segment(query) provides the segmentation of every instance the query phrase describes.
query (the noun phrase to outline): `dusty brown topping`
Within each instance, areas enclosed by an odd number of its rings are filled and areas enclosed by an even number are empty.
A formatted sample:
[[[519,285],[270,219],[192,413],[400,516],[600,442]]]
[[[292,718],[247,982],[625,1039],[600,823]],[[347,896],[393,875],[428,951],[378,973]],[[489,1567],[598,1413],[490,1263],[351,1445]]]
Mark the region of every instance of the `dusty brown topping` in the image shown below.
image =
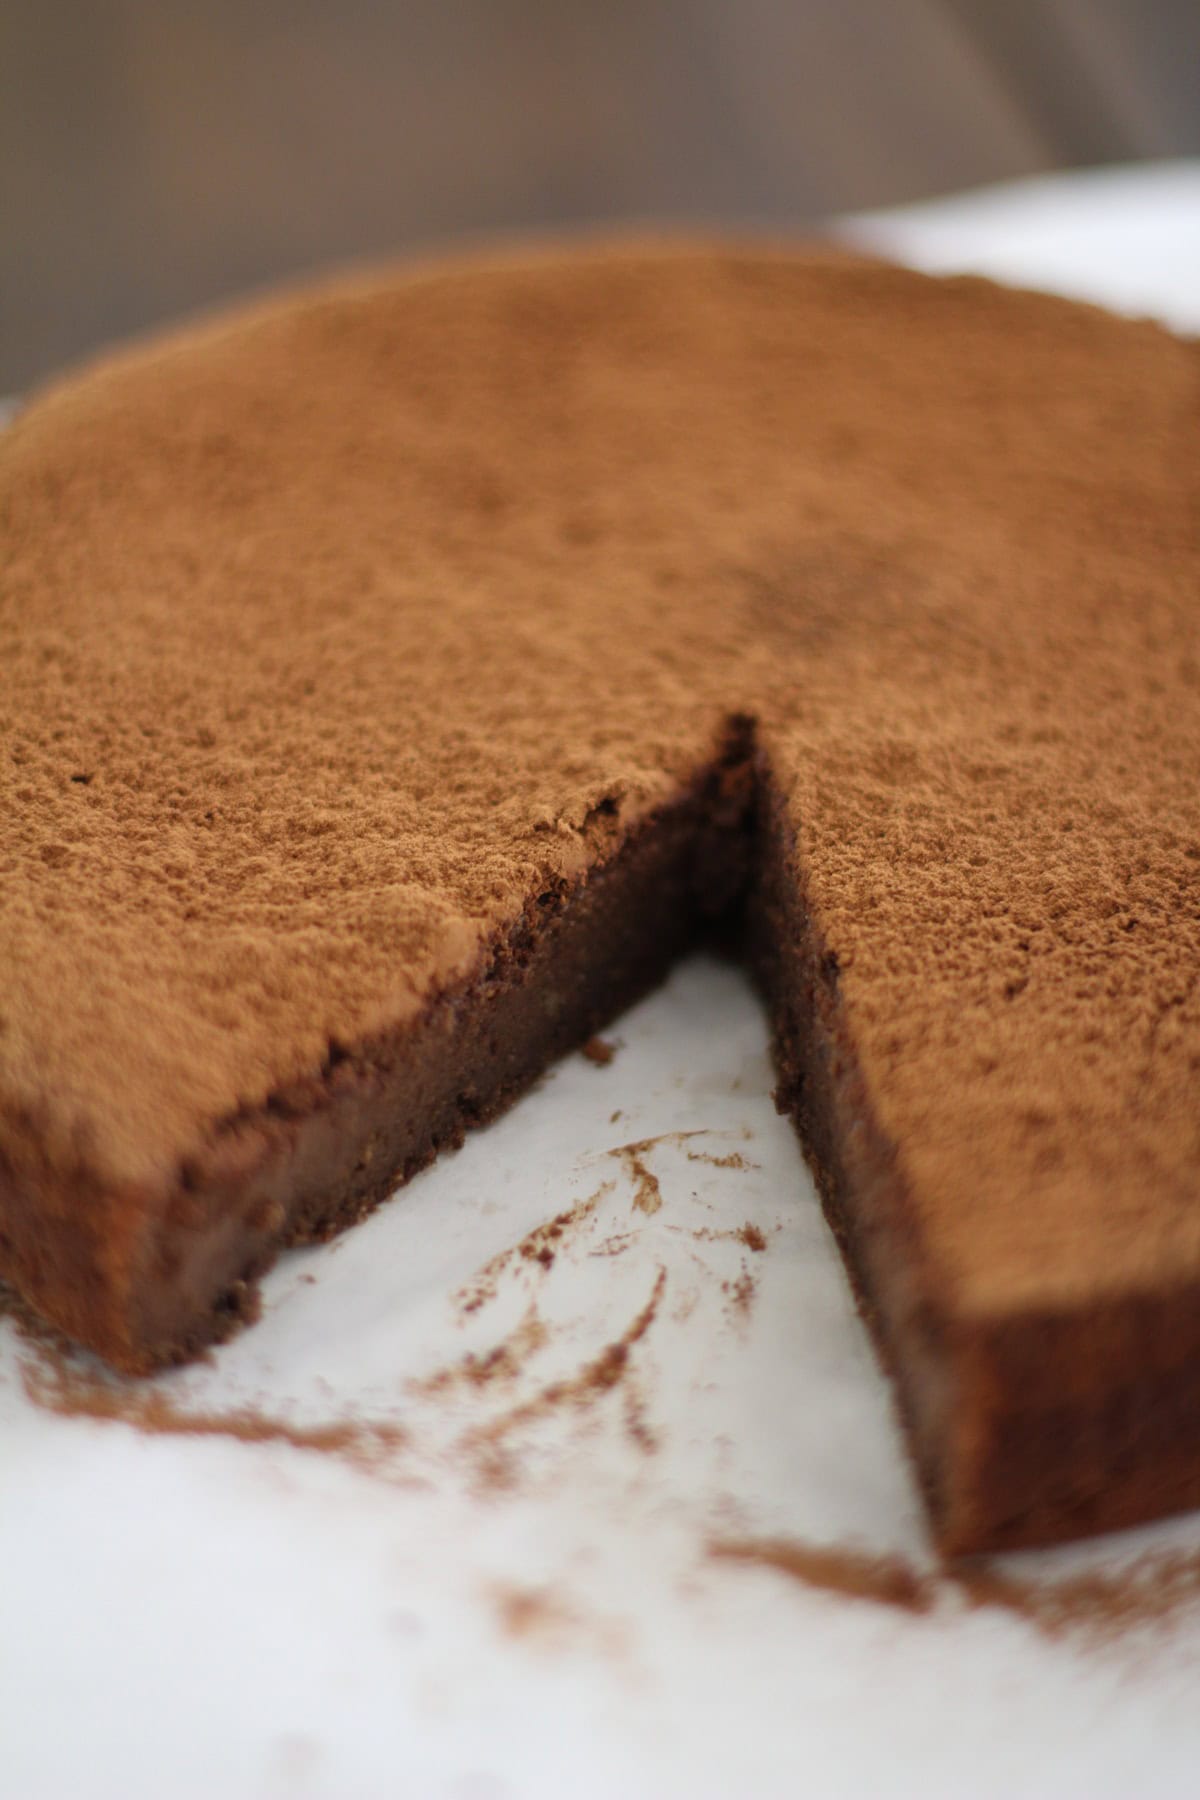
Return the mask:
[[[738,1235],[745,1246],[753,1252],[760,1253],[765,1252],[768,1244],[764,1233],[757,1225],[751,1222],[746,1222],[742,1227]]]

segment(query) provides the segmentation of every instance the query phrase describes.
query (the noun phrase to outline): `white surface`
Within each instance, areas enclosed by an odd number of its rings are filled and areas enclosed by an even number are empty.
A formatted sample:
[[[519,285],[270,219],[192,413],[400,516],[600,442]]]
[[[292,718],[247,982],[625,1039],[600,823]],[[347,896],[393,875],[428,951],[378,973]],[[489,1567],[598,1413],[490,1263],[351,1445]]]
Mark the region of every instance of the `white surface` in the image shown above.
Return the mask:
[[[0,1793],[8,1800],[103,1796],[445,1796],[447,1800],[503,1800],[503,1796],[1193,1794],[1200,1750],[1194,1671],[1200,1620],[1110,1644],[1046,1640],[1012,1615],[945,1604],[924,1619],[815,1593],[780,1575],[707,1557],[713,1534],[772,1535],[926,1556],[921,1517],[888,1402],[790,1131],[772,1112],[762,1017],[734,971],[696,960],[612,1032],[622,1048],[607,1069],[571,1058],[518,1108],[333,1247],[289,1256],[267,1283],[264,1321],[203,1365],[157,1384],[188,1411],[248,1404],[304,1424],[357,1415],[402,1422],[408,1442],[374,1469],[286,1445],[144,1436],[126,1426],[55,1418],[27,1401],[12,1326],[0,1327]],[[1200,323],[1197,173],[1176,168],[993,193],[859,225],[880,246],[937,267],[977,266]],[[636,1319],[662,1279],[656,1319],[630,1351],[627,1379],[580,1408],[518,1412],[550,1383],[576,1375]],[[493,1349],[533,1307],[547,1330],[510,1382],[429,1384],[429,1374]],[[595,1194],[596,1203],[561,1240],[552,1267],[515,1255],[498,1267],[473,1313],[457,1299],[479,1269],[538,1225]],[[1200,1545],[1200,1520],[1031,1561],[1040,1570],[1121,1565],[1146,1544]],[[644,1214],[621,1144],[675,1132],[700,1132],[644,1153],[661,1184],[662,1209]],[[514,1485],[489,1489],[481,1433],[492,1430],[513,1454]],[[505,1626],[530,1592],[551,1597],[525,1633]],[[630,1435],[638,1406],[659,1447],[651,1454]],[[720,1235],[758,1223],[766,1251]],[[748,1269],[758,1281],[749,1307],[728,1290]]]
[[[1185,333],[1200,332],[1200,161],[1181,161],[1041,178],[891,211],[856,215],[843,222],[844,233],[863,245],[933,273],[979,272],[1015,284],[1043,288],[1138,316],[1153,316]]]

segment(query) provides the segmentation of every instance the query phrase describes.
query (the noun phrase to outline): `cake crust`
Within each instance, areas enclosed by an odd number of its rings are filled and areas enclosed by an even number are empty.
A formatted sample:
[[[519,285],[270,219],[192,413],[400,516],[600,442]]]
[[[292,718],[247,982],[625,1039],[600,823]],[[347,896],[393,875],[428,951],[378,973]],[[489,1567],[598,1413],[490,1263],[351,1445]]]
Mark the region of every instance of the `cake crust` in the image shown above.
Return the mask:
[[[783,1082],[892,1365],[942,1541],[964,1551],[1101,1527],[1195,1501],[1200,1374],[1193,1294],[1200,1281],[1200,724],[1200,355],[1159,328],[973,280],[936,281],[836,252],[639,244],[496,259],[332,286],[127,352],[47,391],[0,440],[0,645],[6,737],[0,935],[0,1271],[68,1332],[130,1369],[188,1351],[252,1306],[254,1279],[282,1241],[354,1216],[461,1128],[465,1038],[439,1063],[433,1021],[476,1014],[487,970],[519,944],[539,895],[568,896],[545,953],[579,920],[578,999],[561,1034],[514,1022],[505,1058],[479,1063],[480,1116],[602,1022],[606,956],[614,1008],[642,990],[689,935],[709,896],[694,859],[717,830],[750,861],[748,933],[775,1015]],[[584,930],[592,900],[659,854],[677,931],[630,874],[645,941],[617,916]],[[758,825],[713,824],[735,740],[758,773],[738,790]],[[377,1121],[372,1082],[398,1117],[376,1173],[359,1168]],[[287,1160],[328,1130],[317,1180]]]

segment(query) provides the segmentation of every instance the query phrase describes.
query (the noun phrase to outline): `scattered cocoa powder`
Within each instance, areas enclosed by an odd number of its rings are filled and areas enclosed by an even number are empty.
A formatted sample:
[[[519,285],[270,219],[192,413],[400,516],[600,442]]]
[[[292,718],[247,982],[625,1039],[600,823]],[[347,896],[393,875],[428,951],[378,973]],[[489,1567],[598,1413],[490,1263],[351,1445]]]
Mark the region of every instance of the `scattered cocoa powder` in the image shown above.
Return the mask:
[[[656,1316],[666,1284],[666,1270],[660,1267],[649,1298],[622,1335],[585,1363],[574,1375],[555,1380],[495,1419],[470,1429],[458,1442],[466,1452],[491,1451],[503,1446],[515,1431],[561,1410],[585,1411],[627,1379],[630,1351],[648,1332]]]
[[[1169,1622],[1200,1600],[1200,1552],[1163,1551],[1146,1554],[1117,1572],[1091,1571],[1044,1580],[1021,1577],[984,1565],[955,1572],[949,1579],[972,1606],[998,1606],[1021,1615],[1045,1635],[1055,1639],[1079,1632],[1094,1638],[1112,1639],[1133,1628]]]
[[[734,1313],[744,1316],[749,1313],[757,1290],[757,1279],[743,1262],[742,1269],[738,1277],[731,1281],[722,1282],[722,1292],[729,1297],[731,1309]]]
[[[527,1361],[548,1342],[549,1332],[532,1302],[518,1325],[485,1354],[470,1353],[430,1375],[411,1382],[409,1390],[415,1394],[433,1396],[463,1387],[482,1389],[497,1383],[506,1384],[516,1380],[523,1371]]]
[[[718,1156],[703,1151],[689,1150],[687,1154],[688,1160],[703,1163],[719,1169],[748,1170],[761,1166],[744,1157],[740,1152],[732,1152],[722,1156]]]
[[[454,1299],[462,1314],[474,1313],[496,1297],[500,1279],[514,1264],[533,1263],[547,1269],[553,1266],[557,1252],[566,1242],[568,1235],[590,1218],[604,1196],[612,1190],[613,1182],[605,1182],[590,1195],[529,1232],[518,1242],[489,1259],[458,1292]]]
[[[623,1385],[623,1417],[626,1434],[630,1441],[646,1455],[656,1454],[660,1446],[660,1435],[648,1424],[646,1400],[633,1376],[629,1372]]]
[[[788,1539],[721,1538],[712,1539],[707,1546],[709,1557],[774,1569],[815,1589],[926,1613],[943,1599],[956,1599],[972,1608],[999,1608],[1020,1617],[1049,1639],[1077,1637],[1093,1642],[1114,1640],[1133,1629],[1171,1622],[1200,1601],[1200,1551],[1147,1553],[1118,1571],[1094,1571],[1041,1579],[1020,1576],[983,1564],[923,1571],[895,1556],[876,1556],[839,1546],[816,1546]]]
[[[722,1229],[711,1227],[672,1227],[673,1230],[684,1231],[696,1241],[707,1242],[736,1242],[755,1252],[764,1252],[767,1246],[766,1236],[758,1226],[748,1223],[738,1228]]]
[[[612,1659],[623,1659],[628,1651],[628,1631],[625,1623],[613,1617],[598,1616],[585,1611],[560,1589],[547,1584],[531,1585],[495,1581],[485,1590],[503,1635],[537,1651],[558,1651],[569,1641],[589,1646]]]
[[[693,1286],[682,1293],[676,1303],[671,1315],[674,1322],[678,1324],[686,1324],[693,1314],[699,1302],[699,1292]]]
[[[619,1045],[594,1035],[583,1044],[581,1054],[596,1066],[607,1066],[612,1062]]]
[[[662,1204],[661,1186],[657,1177],[644,1161],[644,1152],[659,1140],[652,1139],[614,1148],[609,1154],[621,1160],[635,1185],[634,1206],[649,1216],[660,1211]]]
[[[189,1410],[153,1387],[95,1375],[42,1348],[38,1356],[23,1355],[18,1366],[27,1397],[38,1407],[62,1417],[125,1423],[146,1434],[180,1437],[221,1437],[244,1443],[283,1443],[298,1449],[331,1453],[360,1466],[374,1467],[409,1443],[407,1431],[396,1422],[343,1419],[314,1426],[299,1425],[245,1405],[224,1411]]]
[[[526,1639],[536,1636],[560,1637],[564,1629],[574,1623],[574,1616],[560,1597],[547,1587],[534,1588],[498,1583],[491,1587],[490,1594],[498,1615],[502,1631],[511,1638]]]
[[[625,1232],[612,1234],[586,1253],[591,1257],[610,1257],[623,1254],[637,1239],[640,1234],[636,1229]]]
[[[472,1444],[468,1447],[468,1468],[475,1494],[486,1496],[514,1494],[520,1486],[518,1460],[511,1450],[502,1444]]]
[[[869,1600],[915,1612],[927,1612],[933,1604],[933,1592],[928,1581],[897,1556],[871,1556],[841,1547],[820,1547],[783,1539],[742,1539],[720,1538],[710,1541],[707,1554],[714,1559],[741,1562],[774,1569],[817,1589],[855,1599]]]
[[[622,1161],[635,1186],[634,1206],[649,1215],[658,1212],[663,1204],[659,1179],[647,1165],[645,1159],[647,1153],[663,1143],[681,1146],[689,1140],[714,1134],[704,1127],[690,1130],[665,1133],[611,1148],[606,1154]],[[688,1150],[688,1160],[701,1161],[722,1168],[745,1168],[752,1167],[738,1153],[725,1157],[716,1157],[706,1152]]]

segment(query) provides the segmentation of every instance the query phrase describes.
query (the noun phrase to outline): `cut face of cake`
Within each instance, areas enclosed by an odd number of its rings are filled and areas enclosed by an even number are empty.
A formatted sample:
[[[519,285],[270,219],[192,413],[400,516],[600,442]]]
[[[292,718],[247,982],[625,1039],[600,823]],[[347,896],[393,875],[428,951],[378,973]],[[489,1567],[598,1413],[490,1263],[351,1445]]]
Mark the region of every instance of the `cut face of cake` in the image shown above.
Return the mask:
[[[0,861],[0,1274],[47,1320],[124,1371],[142,1372],[194,1353],[253,1312],[256,1282],[283,1245],[324,1236],[353,1220],[640,995],[713,924],[734,931],[773,1017],[779,1079],[897,1392],[939,1540],[951,1552],[1047,1541],[1200,1503],[1200,354],[1157,328],[971,280],[937,281],[831,252],[633,245],[452,265],[304,294],[121,354],[37,397],[0,440]]]

